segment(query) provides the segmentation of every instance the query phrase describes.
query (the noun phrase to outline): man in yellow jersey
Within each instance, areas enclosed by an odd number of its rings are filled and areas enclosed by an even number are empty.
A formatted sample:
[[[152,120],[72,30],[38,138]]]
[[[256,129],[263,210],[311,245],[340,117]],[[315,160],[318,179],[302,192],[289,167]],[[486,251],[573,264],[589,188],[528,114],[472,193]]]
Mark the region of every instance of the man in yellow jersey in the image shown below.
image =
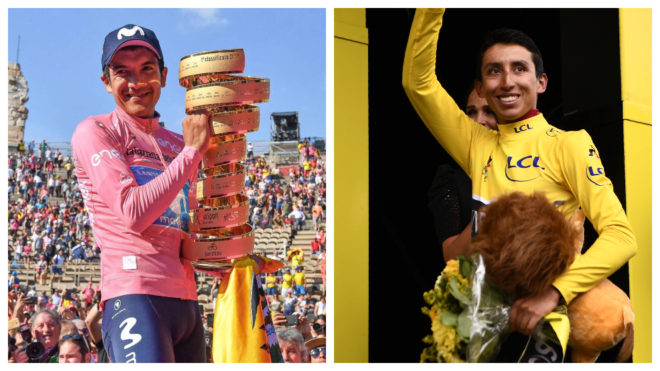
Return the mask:
[[[488,204],[502,195],[516,191],[528,194],[542,192],[568,218],[581,208],[600,235],[584,254],[578,257],[565,273],[556,279],[551,288],[539,296],[520,298],[514,302],[509,323],[512,330],[527,335],[531,333],[537,323],[561,302],[570,303],[578,294],[588,290],[622,266],[636,253],[637,245],[628,220],[609,180],[606,176],[598,152],[586,131],[564,132],[550,125],[536,108],[538,95],[546,90],[548,82],[540,52],[532,40],[520,31],[510,30],[497,30],[488,34],[481,48],[478,81],[474,84],[478,94],[486,99],[497,118],[499,131],[492,131],[472,121],[459,108],[438,81],[435,73],[438,33],[442,24],[443,9],[418,9],[411,27],[403,68],[403,86],[414,108],[436,139],[472,179],[473,204]],[[473,217],[473,230],[478,231],[478,224]],[[446,57],[454,57],[447,50]]]
[[[289,268],[285,268],[284,274],[282,276],[282,288],[281,292],[282,296],[286,297],[287,292],[291,289],[292,289],[293,277],[291,274],[291,269]]]
[[[266,280],[267,295],[275,295],[277,294],[276,290],[277,278],[272,274],[274,273],[268,273]]]
[[[296,269],[296,273],[293,276],[293,280],[295,284],[294,289],[294,295],[298,296],[298,295],[302,294],[306,294],[305,283],[306,279],[306,275],[303,271],[303,267],[299,265]]]

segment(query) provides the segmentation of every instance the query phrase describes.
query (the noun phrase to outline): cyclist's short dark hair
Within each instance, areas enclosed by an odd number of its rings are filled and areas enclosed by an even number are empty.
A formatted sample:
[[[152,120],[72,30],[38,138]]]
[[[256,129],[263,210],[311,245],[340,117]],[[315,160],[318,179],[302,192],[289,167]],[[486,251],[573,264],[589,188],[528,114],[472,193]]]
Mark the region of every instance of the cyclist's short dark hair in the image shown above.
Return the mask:
[[[521,31],[513,29],[503,28],[493,30],[489,31],[485,34],[480,48],[479,49],[475,75],[478,80],[482,82],[481,66],[482,68],[483,57],[486,51],[495,44],[519,45],[530,51],[535,68],[537,78],[541,76],[544,71],[542,55],[535,43],[530,37]]]

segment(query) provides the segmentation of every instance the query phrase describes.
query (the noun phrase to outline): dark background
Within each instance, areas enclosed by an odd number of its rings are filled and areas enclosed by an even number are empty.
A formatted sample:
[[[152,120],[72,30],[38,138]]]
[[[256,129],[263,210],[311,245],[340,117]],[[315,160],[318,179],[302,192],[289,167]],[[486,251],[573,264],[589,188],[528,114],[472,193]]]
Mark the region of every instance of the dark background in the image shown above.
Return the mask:
[[[432,217],[427,207],[427,193],[438,164],[454,163],[428,131],[411,106],[401,86],[403,58],[414,10],[404,9],[368,9],[366,14],[369,33],[369,177],[370,181],[369,326],[369,362],[417,362],[424,346],[421,339],[430,332],[430,319],[421,313],[424,292],[433,288],[436,278],[444,267],[442,252],[432,225]],[[534,39],[542,54],[549,81],[547,91],[539,97],[538,107],[552,125],[564,130],[586,129],[597,146],[608,177],[612,180],[617,195],[625,208],[625,190],[619,54],[618,9],[448,9],[445,14],[439,41],[439,53],[436,72],[442,84],[462,107],[472,86],[477,49],[486,30],[501,27],[520,29]],[[610,278],[628,293],[628,269],[627,264]],[[590,246],[597,236],[587,220],[585,246]],[[614,361],[615,350],[602,355],[600,361]]]

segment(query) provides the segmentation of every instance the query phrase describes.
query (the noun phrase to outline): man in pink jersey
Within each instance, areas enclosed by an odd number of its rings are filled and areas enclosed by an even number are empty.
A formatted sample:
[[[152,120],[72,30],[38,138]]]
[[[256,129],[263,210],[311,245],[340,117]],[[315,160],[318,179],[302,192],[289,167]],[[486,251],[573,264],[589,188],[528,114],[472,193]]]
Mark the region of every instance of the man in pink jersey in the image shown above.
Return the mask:
[[[181,242],[188,237],[188,211],[191,206],[188,195],[204,151],[208,146],[208,116],[204,114],[189,115],[182,123],[183,136],[161,127],[155,107],[166,81],[167,74],[159,42],[154,32],[145,27],[129,24],[108,33],[103,46],[101,79],[107,92],[112,94],[117,105],[112,113],[86,118],[76,127],[72,140],[76,176],[88,211],[96,242],[101,251],[101,286],[104,311],[102,325],[103,341],[112,362],[206,362],[202,321],[198,308],[194,273],[190,262],[180,257]]]

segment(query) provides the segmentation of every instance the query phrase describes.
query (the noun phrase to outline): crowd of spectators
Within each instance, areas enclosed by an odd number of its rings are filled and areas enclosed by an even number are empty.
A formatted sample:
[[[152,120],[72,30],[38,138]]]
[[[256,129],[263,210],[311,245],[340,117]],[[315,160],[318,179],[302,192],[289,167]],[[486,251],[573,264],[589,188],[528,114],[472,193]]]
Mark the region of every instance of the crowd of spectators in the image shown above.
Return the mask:
[[[73,164],[70,156],[63,156],[59,149],[51,150],[45,140],[37,147],[32,140],[25,152],[10,155],[8,161],[8,187],[9,259],[12,267],[33,267],[42,285],[45,276],[50,272],[53,276],[60,275],[64,261],[82,262],[91,260],[98,261],[100,252],[93,243],[88,215],[84,207],[81,194],[73,172]]]
[[[73,163],[69,156],[64,156],[56,148],[53,152],[44,140],[37,148],[32,140],[26,152],[9,155],[8,171],[9,225],[9,259],[13,266],[34,267],[38,276],[43,276],[50,269],[53,274],[61,271],[63,260],[56,258],[60,251],[65,260],[78,262],[92,260],[98,261],[100,251],[94,246],[89,221],[73,171]]]
[[[296,230],[300,230],[308,214],[313,216],[315,229],[319,228],[322,220],[325,216],[326,196],[325,162],[319,151],[305,140],[299,143],[300,161],[297,165],[284,167],[271,167],[264,156],[249,155],[247,161],[247,173],[244,192],[250,202],[250,222],[256,228],[279,228],[290,227]],[[285,175],[281,169],[285,168],[289,172]]]
[[[65,264],[77,264],[87,261],[98,262],[100,252],[94,244],[87,213],[73,172],[74,166],[71,158],[65,155],[57,148],[53,148],[44,140],[37,145],[33,139],[28,145],[21,144],[18,152],[8,156],[8,235],[9,289],[8,304],[10,320],[10,331],[16,335],[9,338],[10,349],[19,350],[9,354],[9,362],[67,362],[78,360],[92,362],[97,360],[98,348],[89,338],[88,329],[84,322],[95,296],[99,296],[91,281],[81,290],[74,289],[62,290],[52,285],[63,277]],[[33,286],[21,281],[18,274],[21,270],[31,271],[35,278]],[[35,352],[35,346],[29,347],[31,338],[45,347],[44,353]],[[80,334],[76,335],[67,330],[75,319],[81,320],[76,325]],[[96,337],[101,349],[100,336]],[[42,291],[37,292],[37,282]]]
[[[103,314],[99,306],[100,292],[91,279],[75,283],[65,290],[54,285],[62,277],[66,265],[87,262],[98,264],[100,252],[94,243],[89,220],[73,170],[74,166],[71,158],[54,149],[45,140],[37,145],[34,140],[8,157],[8,260],[11,266],[8,273],[9,345],[9,362],[108,362],[101,338],[100,321]],[[299,146],[301,161],[283,177],[279,168],[269,166],[264,156],[251,154],[247,160],[245,192],[250,201],[250,220],[255,228],[302,228],[308,214],[312,216],[317,233],[312,246],[313,254],[320,254],[323,274],[325,265],[325,232],[322,224],[325,217],[326,184],[324,159],[314,147],[304,140]],[[301,265],[297,282],[291,279],[288,291],[282,289],[283,281],[275,279],[276,292],[267,294],[284,359],[288,362],[325,362],[325,276],[323,290],[315,286],[308,291]],[[20,280],[18,272],[27,270],[34,273],[34,285],[28,285]],[[215,280],[210,290],[212,301],[217,293],[219,280]],[[212,336],[212,329],[205,320],[207,340]],[[35,351],[36,342],[44,346],[41,352]],[[214,313],[203,313],[207,318]],[[295,214],[296,209],[304,215]]]

